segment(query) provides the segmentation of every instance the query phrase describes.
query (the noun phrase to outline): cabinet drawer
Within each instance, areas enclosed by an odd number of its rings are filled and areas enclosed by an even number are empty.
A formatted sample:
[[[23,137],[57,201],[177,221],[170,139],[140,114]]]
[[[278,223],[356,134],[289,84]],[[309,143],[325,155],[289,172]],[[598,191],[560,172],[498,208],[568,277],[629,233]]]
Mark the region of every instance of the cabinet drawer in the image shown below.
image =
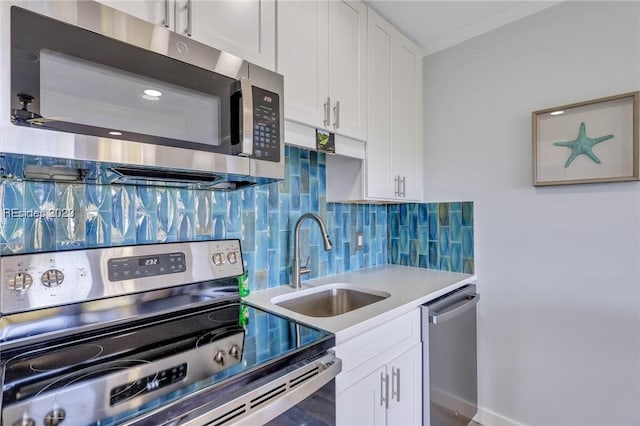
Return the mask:
[[[416,309],[406,314],[400,316],[339,345],[336,348],[336,354],[342,360],[343,370],[343,374],[356,367],[366,362],[391,349],[396,353],[396,350],[402,352],[410,348],[420,341],[421,337],[420,326],[420,310]]]

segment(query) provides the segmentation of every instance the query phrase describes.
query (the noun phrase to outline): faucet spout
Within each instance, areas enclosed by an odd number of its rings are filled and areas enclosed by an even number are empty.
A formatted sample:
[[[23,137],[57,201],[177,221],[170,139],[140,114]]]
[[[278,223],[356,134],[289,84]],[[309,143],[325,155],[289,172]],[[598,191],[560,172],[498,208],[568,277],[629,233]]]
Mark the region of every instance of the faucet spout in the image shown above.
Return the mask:
[[[319,225],[323,239],[325,252],[332,250],[332,244],[330,240],[324,223],[320,216],[314,213],[305,213],[297,220],[294,231],[294,248],[293,246],[294,255],[292,269],[292,287],[296,290],[300,288],[300,275],[310,273],[310,269],[308,265],[302,266],[300,264],[299,233],[302,223],[307,219],[312,219]]]

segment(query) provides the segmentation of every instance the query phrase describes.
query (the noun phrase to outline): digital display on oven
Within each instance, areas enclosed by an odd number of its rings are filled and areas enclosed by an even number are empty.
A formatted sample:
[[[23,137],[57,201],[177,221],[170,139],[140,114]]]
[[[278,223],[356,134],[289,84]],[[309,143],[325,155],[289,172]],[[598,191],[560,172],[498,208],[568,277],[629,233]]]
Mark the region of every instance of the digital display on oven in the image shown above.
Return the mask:
[[[159,258],[158,256],[155,256],[151,257],[140,257],[138,260],[138,265],[141,266],[149,266],[158,265],[159,263]]]
[[[110,281],[115,282],[124,280],[141,278],[168,274],[186,272],[186,265],[185,254],[181,252],[177,253],[172,253],[152,255],[115,258],[108,260],[108,276]]]

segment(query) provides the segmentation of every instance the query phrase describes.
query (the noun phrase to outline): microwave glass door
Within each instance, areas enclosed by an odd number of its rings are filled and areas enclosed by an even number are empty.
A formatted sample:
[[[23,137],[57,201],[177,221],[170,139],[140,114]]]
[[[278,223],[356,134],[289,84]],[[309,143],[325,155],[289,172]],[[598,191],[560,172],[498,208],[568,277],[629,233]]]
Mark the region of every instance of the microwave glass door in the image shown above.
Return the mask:
[[[239,111],[233,107],[239,86],[238,80],[178,60],[152,50],[167,51],[169,40],[162,46],[158,46],[159,36],[152,34],[133,34],[132,38],[149,38],[149,50],[13,6],[12,11],[12,58],[11,65],[12,107],[18,117],[21,109],[27,109],[29,119],[13,120],[17,125],[31,125],[73,133],[229,154],[237,154],[241,150],[239,136],[232,134],[238,130]],[[24,106],[25,95],[29,102]]]
[[[143,77],[113,68],[99,65],[63,54],[42,50],[40,54],[40,114],[46,118],[96,127],[106,128],[106,134],[121,133],[135,133],[218,146],[222,144],[220,124],[221,118],[221,97],[211,94],[198,92],[168,83]]]

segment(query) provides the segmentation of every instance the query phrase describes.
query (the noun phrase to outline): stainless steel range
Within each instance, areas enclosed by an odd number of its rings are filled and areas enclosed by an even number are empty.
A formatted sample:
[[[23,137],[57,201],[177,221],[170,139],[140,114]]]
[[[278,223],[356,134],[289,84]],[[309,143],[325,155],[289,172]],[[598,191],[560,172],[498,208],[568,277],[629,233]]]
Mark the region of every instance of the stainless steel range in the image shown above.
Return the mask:
[[[0,258],[0,357],[2,369],[2,425],[97,425],[134,424],[138,425],[183,424],[296,424],[311,420],[320,424],[333,424],[334,378],[341,368],[340,362],[328,349],[335,345],[333,335],[244,304],[238,297],[236,277],[244,273],[239,240],[216,241],[150,245],[19,255]]]

